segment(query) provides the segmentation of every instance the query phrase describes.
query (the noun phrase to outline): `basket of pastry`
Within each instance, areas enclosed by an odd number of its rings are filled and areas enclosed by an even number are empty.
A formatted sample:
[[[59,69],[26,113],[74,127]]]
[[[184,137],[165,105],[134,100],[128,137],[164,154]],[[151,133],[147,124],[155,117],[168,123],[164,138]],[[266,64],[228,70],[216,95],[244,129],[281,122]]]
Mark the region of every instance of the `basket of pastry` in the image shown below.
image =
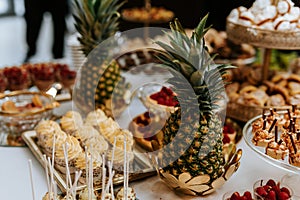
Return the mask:
[[[300,10],[298,6],[297,8],[291,0],[284,0],[273,3],[268,0],[262,0],[258,1],[255,1],[250,8],[240,7],[233,9],[227,18],[226,31],[230,40],[240,43],[248,43],[253,45],[267,48],[282,49],[299,49],[300,45],[300,23],[299,25]]]
[[[256,116],[261,114],[261,110],[271,108],[269,107],[280,109],[284,108],[290,105],[300,105],[300,76],[295,74],[291,74],[282,72],[271,72],[269,78],[261,83],[260,78],[261,77],[260,70],[260,66],[254,66],[252,67],[240,67],[231,71],[233,79],[232,78],[232,83],[226,86],[226,91],[229,98],[229,102],[227,105],[227,116],[240,121],[246,122],[252,118]]]

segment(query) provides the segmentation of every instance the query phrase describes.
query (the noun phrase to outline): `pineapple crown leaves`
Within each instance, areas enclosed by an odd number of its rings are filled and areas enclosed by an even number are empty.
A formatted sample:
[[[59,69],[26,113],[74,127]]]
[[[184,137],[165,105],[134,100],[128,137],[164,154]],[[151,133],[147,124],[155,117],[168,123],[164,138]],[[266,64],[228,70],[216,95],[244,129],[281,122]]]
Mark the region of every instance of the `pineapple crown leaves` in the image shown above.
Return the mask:
[[[174,77],[168,80],[168,81],[173,87],[178,96],[182,95],[185,99],[180,104],[187,102],[186,97],[191,95],[191,91],[185,88],[184,84],[182,84],[182,80],[178,78],[178,72],[187,80],[192,87],[195,95],[198,100],[199,108],[202,112],[211,115],[213,114],[214,110],[219,108],[218,101],[225,99],[221,94],[225,93],[224,86],[224,82],[226,85],[226,77],[225,75],[227,70],[233,68],[233,66],[225,64],[214,64],[213,60],[215,56],[210,57],[206,50],[204,39],[205,33],[209,30],[210,26],[206,28],[206,23],[208,15],[206,15],[195,29],[191,37],[188,37],[177,18],[175,21],[170,23],[171,33],[167,35],[169,40],[169,44],[160,41],[156,42],[163,50],[156,50],[158,53],[157,57],[162,62],[164,66],[169,66]],[[193,100],[196,97],[192,97]]]
[[[82,46],[82,50],[86,56],[100,43],[110,37],[114,35],[118,29],[118,21],[120,17],[120,13],[118,11],[125,2],[117,0],[74,0],[74,11],[73,15],[75,22],[75,27],[80,35],[78,39]]]

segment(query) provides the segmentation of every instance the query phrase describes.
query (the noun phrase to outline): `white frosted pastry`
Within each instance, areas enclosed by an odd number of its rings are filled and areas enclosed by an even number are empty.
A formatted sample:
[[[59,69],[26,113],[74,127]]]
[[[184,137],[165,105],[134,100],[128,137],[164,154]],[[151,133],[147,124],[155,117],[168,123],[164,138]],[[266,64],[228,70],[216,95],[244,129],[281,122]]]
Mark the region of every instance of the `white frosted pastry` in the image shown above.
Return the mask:
[[[82,149],[80,145],[78,140],[74,137],[70,135],[68,135],[66,139],[65,144],[62,144],[60,147],[58,146],[56,151],[55,152],[55,165],[57,169],[63,173],[66,173],[66,165],[64,153],[63,147],[64,149],[66,143],[68,147],[67,148],[68,166],[69,164],[70,173],[74,173],[75,171],[75,162],[77,157],[84,156],[83,154],[84,154]]]
[[[96,127],[100,124],[99,123],[107,119],[107,117],[105,113],[100,109],[98,109],[89,113],[88,114],[85,120],[85,124],[90,125]]]
[[[240,13],[238,9],[239,8],[236,8],[232,10],[228,16],[228,19],[232,22],[237,22],[239,18]]]
[[[124,168],[124,150],[119,148],[116,148],[115,150],[113,164],[113,168],[117,170],[123,170]],[[132,151],[128,151],[126,152],[128,157],[127,161],[131,164],[134,158],[134,155]],[[110,161],[112,160],[112,150],[109,150],[107,156],[107,160]]]
[[[134,143],[133,135],[132,134],[129,130],[123,129],[119,129],[116,133],[115,131],[114,137],[116,137],[116,147],[118,147],[122,149],[124,149],[124,141],[126,137],[126,146],[127,150],[131,150]],[[112,140],[113,141],[114,141],[113,137]]]
[[[92,196],[91,199],[89,199],[89,195],[88,191],[89,192],[87,188],[83,188],[85,189],[79,191],[78,194],[78,200],[93,200],[97,200],[97,198],[95,194],[93,193],[95,192],[92,192]]]
[[[69,111],[64,115],[63,115],[60,121],[61,127],[66,133],[70,134],[78,128],[82,126],[83,124],[83,120],[80,114],[81,113],[79,113],[75,111]]]
[[[127,199],[130,200],[135,200],[136,198],[136,194],[133,188],[129,187],[127,189]],[[123,187],[117,192],[116,199],[117,200],[125,200],[124,195],[124,187]]]
[[[84,125],[82,126],[77,128],[73,133],[74,137],[75,137],[79,140],[82,147],[84,147],[86,142],[89,138],[93,138],[98,135],[99,135],[99,133],[93,126],[89,125]]]
[[[108,149],[109,146],[107,142],[102,135],[96,135],[96,136],[92,138],[88,138],[85,142],[85,147],[86,145],[89,149],[90,150],[91,148],[94,153],[95,152],[101,156],[101,154],[105,153]],[[92,154],[94,155],[96,153]]]
[[[50,120],[41,120],[43,121],[39,122],[35,128],[36,133],[38,140],[38,144],[42,146],[44,146],[46,141],[50,138],[52,138],[52,135],[56,132],[62,131],[58,123],[54,121]]]
[[[291,11],[285,14],[284,15],[283,17],[287,20],[293,23],[293,22],[297,22],[299,20],[300,14],[300,8],[298,7],[293,7],[289,10]]]
[[[84,155],[81,155],[76,159],[75,164],[76,171],[82,171],[81,177],[79,178],[79,182],[85,184],[86,184],[86,159]],[[93,182],[95,183],[99,183],[101,182],[102,174],[101,175],[102,169],[102,160],[98,159],[98,160],[93,159]]]
[[[119,124],[111,118],[110,117],[100,123],[99,125],[99,129],[100,133],[101,134],[106,138],[108,138],[113,137],[111,135],[120,128]]]
[[[55,149],[61,148],[62,145],[65,144],[67,136],[67,134],[61,130],[62,131],[59,131],[54,134],[53,134],[51,138],[48,138],[48,139],[45,143],[43,147],[43,150],[46,155],[50,157],[52,156],[53,146],[54,138],[55,136]]]

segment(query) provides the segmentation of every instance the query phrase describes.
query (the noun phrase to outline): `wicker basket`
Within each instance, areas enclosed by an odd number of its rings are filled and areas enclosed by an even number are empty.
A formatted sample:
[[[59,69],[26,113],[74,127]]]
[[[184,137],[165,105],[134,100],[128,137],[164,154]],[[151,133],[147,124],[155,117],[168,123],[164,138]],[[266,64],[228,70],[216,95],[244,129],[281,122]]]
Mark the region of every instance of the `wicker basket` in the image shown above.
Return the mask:
[[[226,116],[231,118],[242,122],[246,122],[255,117],[262,114],[264,109],[266,111],[270,109],[270,108],[277,109],[277,111],[281,111],[282,110],[286,111],[287,109],[291,109],[291,106],[286,105],[288,106],[274,107],[275,106],[270,107],[264,106],[266,107],[254,106],[246,105],[233,102],[228,102],[227,107],[227,111]]]
[[[250,27],[235,23],[228,20],[227,19],[226,30],[228,37],[228,39],[237,43],[247,43],[255,46],[273,49],[294,50],[300,49],[300,31],[280,31],[261,29],[254,27]]]

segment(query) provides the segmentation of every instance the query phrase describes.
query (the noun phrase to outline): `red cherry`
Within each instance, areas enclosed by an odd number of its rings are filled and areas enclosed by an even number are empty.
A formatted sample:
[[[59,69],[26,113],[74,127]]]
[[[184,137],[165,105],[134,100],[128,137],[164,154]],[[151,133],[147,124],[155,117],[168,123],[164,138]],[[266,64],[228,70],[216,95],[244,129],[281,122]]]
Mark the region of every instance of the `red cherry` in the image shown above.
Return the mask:
[[[276,194],[274,190],[273,190],[269,191],[269,192],[266,197],[267,197],[268,200],[276,200]]]
[[[289,194],[288,194],[285,192],[280,192],[278,195],[278,200],[288,200],[290,198]]]
[[[271,186],[272,187],[276,185],[276,183],[273,179],[269,179],[266,184],[267,185]]]
[[[240,194],[237,192],[235,192],[231,195],[230,200],[240,200]]]
[[[252,200],[252,195],[249,191],[245,191],[243,195],[245,198],[246,196],[246,200]]]
[[[290,190],[288,188],[284,187],[283,187],[279,190],[282,192],[284,192],[288,194],[288,196],[292,196],[290,194]]]
[[[262,197],[264,197],[268,194],[264,187],[262,186],[259,187],[255,189],[257,190],[255,190],[258,195]]]

